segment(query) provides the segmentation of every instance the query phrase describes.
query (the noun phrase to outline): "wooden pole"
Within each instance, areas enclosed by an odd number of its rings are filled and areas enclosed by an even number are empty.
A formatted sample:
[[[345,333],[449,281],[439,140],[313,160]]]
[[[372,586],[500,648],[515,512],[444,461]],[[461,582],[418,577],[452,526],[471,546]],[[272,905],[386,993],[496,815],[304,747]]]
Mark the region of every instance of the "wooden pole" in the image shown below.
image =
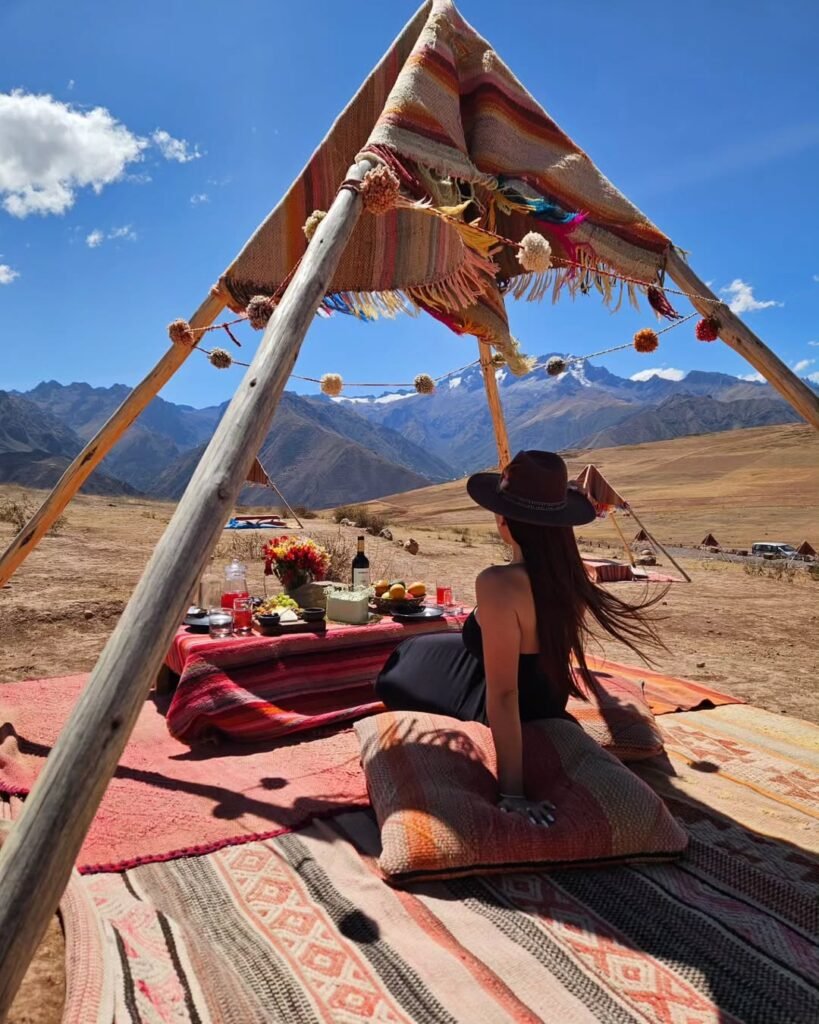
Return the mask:
[[[492,355],[490,347],[484,343],[478,342],[481,367],[489,409],[491,415],[498,455],[499,467],[502,471],[511,460],[508,436],[497,384],[496,369],[492,362]]]
[[[619,536],[631,567],[634,568],[635,564],[631,549],[621,529],[619,522],[616,517],[615,511],[612,507],[609,516]]]
[[[672,247],[668,255],[666,266],[667,273],[678,287],[691,295],[690,302],[702,315],[716,317],[720,323],[719,336],[721,340],[743,357],[815,428],[819,430],[819,397],[746,326],[708,287]],[[696,297],[703,296],[720,301],[719,307]]]
[[[295,512],[291,507],[282,493],[268,475],[268,479],[271,487],[278,496],[297,523],[300,528],[304,529],[303,523],[299,519]]]
[[[57,484],[34,515],[19,532],[0,557],[0,586],[4,585],[28,555],[36,546],[94,470],[191,353],[192,349],[174,343],[152,370],[130,393],[119,407],[66,469]],[[210,326],[225,306],[224,298],[218,295],[209,295],[190,320],[191,327],[198,328]]]
[[[630,515],[631,515],[646,534],[650,542],[656,546],[669,560],[681,574],[684,578],[686,582],[691,582],[691,578],[683,568],[676,561],[658,540],[651,534],[630,505],[626,504],[625,507]]]
[[[93,673],[56,742],[15,826],[0,851],[0,1021],[4,1020],[20,982],[60,898],[90,824],[185,609],[186,600],[217,541],[268,428],[306,332],[323,297],[362,208],[357,193],[346,188],[338,193],[267,327],[257,353],[213,437]],[[365,160],[350,169],[349,177],[360,180],[373,163]]]

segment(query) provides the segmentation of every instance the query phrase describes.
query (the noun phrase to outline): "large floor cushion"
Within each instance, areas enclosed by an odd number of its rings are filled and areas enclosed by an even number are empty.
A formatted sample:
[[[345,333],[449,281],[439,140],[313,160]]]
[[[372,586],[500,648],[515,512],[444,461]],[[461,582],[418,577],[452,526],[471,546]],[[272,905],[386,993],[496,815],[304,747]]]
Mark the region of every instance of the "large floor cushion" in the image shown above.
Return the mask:
[[[549,800],[556,806],[556,823],[546,829],[497,808],[498,791],[494,747],[488,727],[416,712],[387,712],[356,723],[369,794],[381,830],[382,850],[378,863],[385,876],[395,884],[440,877],[624,862],[668,860],[686,848],[686,835],[667,810],[661,799],[642,781],[573,722],[549,719],[524,726],[524,760],[529,796]]]
[[[642,760],[656,755],[664,750],[662,736],[639,683],[613,673],[598,671],[593,674],[594,684],[591,690],[582,684],[589,700],[570,698],[567,710],[598,743],[624,762]]]

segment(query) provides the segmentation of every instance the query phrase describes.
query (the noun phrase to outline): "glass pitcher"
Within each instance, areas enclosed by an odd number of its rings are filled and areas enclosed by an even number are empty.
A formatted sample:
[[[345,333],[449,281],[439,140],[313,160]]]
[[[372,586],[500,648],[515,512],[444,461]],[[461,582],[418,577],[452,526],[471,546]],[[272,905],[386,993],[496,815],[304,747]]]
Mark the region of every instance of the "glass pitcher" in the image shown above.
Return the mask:
[[[235,599],[240,598],[245,599],[249,597],[249,593],[247,585],[246,566],[235,557],[225,569],[225,576],[222,588],[221,607],[233,610]]]

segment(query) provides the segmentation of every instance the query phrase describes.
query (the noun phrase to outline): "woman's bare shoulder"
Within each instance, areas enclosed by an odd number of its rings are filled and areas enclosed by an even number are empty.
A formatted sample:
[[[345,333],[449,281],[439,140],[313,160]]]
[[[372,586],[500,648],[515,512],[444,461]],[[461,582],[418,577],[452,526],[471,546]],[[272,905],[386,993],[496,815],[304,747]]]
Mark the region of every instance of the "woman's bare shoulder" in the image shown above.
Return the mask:
[[[476,580],[476,588],[485,592],[502,592],[507,593],[518,590],[523,586],[528,584],[528,576],[524,566],[516,564],[508,565],[495,565],[485,568],[478,576]]]

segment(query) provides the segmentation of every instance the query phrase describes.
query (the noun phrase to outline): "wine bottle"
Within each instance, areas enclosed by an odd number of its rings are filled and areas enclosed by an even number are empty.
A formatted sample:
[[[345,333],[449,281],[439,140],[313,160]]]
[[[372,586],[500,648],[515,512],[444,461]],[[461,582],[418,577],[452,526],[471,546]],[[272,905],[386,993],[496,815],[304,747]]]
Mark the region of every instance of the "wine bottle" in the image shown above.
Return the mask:
[[[362,535],[358,537],[357,548],[357,552],[352,561],[352,585],[368,587],[370,582],[369,561],[364,552],[364,543],[365,537]]]

